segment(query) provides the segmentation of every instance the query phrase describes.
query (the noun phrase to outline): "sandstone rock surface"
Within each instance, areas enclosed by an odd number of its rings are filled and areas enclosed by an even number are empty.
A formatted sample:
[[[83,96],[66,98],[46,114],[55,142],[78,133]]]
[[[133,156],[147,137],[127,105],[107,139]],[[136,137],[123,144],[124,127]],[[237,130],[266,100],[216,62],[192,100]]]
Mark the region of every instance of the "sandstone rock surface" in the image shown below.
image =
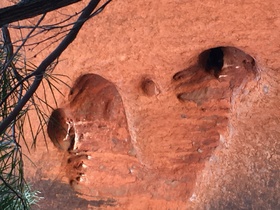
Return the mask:
[[[94,209],[98,208],[119,209],[280,209],[280,175],[279,171],[280,153],[280,133],[279,124],[280,118],[279,99],[280,43],[279,33],[280,21],[280,4],[276,1],[249,0],[245,1],[171,1],[167,0],[155,1],[147,0],[143,1],[115,0],[101,14],[87,22],[78,37],[62,56],[54,73],[65,74],[70,78],[63,79],[71,88],[61,84],[57,87],[64,93],[65,97],[57,94],[59,105],[55,111],[48,113],[60,126],[49,124],[47,144],[48,150],[43,140],[37,143],[36,151],[32,151],[29,156],[36,166],[26,160],[25,169],[27,176],[42,193],[45,198],[40,204],[40,209]],[[224,54],[224,67],[216,72],[212,69],[208,70],[210,49],[220,47]],[[72,12],[84,6],[85,1],[63,10],[63,14]],[[61,13],[55,12],[48,15],[46,21],[50,22],[61,18]],[[44,53],[38,54],[34,60],[36,64],[51,50],[50,46]],[[31,58],[36,53],[28,50],[28,54]]]

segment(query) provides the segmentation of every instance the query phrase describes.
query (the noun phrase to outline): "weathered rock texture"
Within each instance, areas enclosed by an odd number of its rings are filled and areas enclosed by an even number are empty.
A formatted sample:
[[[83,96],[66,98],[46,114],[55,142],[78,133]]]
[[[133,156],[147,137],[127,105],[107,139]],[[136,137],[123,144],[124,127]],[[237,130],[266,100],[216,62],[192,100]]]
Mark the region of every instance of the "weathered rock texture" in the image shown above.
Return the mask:
[[[280,6],[278,1],[249,0],[245,1],[171,1],[167,0],[155,1],[122,1],[114,0],[102,13],[88,22],[72,45],[63,54],[55,72],[68,75],[70,79],[63,78],[73,89],[70,90],[62,84],[58,87],[66,96],[59,96],[59,108],[54,112],[49,114],[62,126],[49,125],[48,134],[57,147],[48,139],[48,151],[43,140],[37,143],[37,149],[29,155],[36,167],[26,160],[26,174],[45,198],[41,203],[41,209],[92,209],[96,208],[145,209],[280,209],[280,175],[279,170],[280,152],[279,105],[280,61],[279,14]],[[58,13],[50,13],[46,22],[58,21],[62,14],[73,12],[84,6],[85,1]],[[219,55],[211,56],[211,48],[221,47],[224,57],[223,69],[218,68],[220,62],[209,61],[209,57],[219,57]],[[35,63],[40,61],[51,49],[51,47],[33,59]],[[28,51],[31,58],[36,52]],[[70,187],[70,182],[75,191]]]

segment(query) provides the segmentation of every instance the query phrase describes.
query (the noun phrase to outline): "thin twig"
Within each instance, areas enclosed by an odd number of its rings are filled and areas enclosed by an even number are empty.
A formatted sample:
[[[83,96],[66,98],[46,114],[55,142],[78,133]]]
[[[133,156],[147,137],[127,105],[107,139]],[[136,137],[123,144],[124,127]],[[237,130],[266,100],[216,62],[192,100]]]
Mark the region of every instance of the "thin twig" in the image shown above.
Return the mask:
[[[8,67],[15,57],[19,52],[20,50],[25,44],[33,32],[35,31],[36,27],[37,26],[42,22],[46,14],[43,14],[41,18],[39,20],[34,28],[30,31],[26,37],[22,42],[22,43],[18,48],[16,51],[11,57],[7,63],[4,67],[2,71],[1,73],[0,71],[0,75],[4,70],[5,72],[7,67]]]
[[[62,7],[64,7],[82,0],[58,0],[60,1],[54,0],[39,0],[37,1],[30,1],[24,4],[19,4],[4,8],[0,9],[0,17],[1,15],[0,23],[0,27],[9,23],[29,18],[37,16],[51,11],[56,10]]]
[[[52,24],[48,25],[43,25],[36,27],[39,29],[51,30],[53,29],[62,28],[74,25],[75,23],[76,22],[72,22],[64,25],[59,25],[63,23],[64,23],[78,15],[83,11],[79,11],[81,12],[78,12],[73,15],[72,15],[65,19],[57,23]],[[33,26],[31,26],[27,25],[27,26],[22,25],[18,26],[15,26],[11,24],[9,27],[15,29],[30,29],[35,27]]]

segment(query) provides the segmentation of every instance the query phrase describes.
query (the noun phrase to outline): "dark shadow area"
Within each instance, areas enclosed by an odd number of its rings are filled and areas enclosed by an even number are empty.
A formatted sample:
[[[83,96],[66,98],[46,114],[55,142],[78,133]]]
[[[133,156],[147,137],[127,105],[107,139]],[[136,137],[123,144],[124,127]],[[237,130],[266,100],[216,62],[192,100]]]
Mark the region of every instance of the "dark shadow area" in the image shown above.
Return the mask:
[[[230,183],[229,186],[225,186],[227,191],[215,196],[215,199],[212,199],[208,205],[210,210],[214,210],[218,209],[223,210],[246,210],[255,209],[280,210],[280,196],[279,192],[280,176],[280,171],[272,171],[271,174],[268,174],[267,177],[262,177],[262,180],[257,180],[253,177],[243,176],[236,177],[238,180],[238,182]]]
[[[197,62],[197,65],[203,69],[208,73],[214,76],[219,79],[221,74],[229,74],[236,75],[241,73],[244,77],[248,74],[252,73],[255,75],[258,73],[255,59],[252,56],[237,48],[228,46],[218,46],[220,47],[211,48],[206,50],[199,54]],[[241,71],[244,69],[245,71]]]
[[[67,120],[67,117],[63,108],[58,108],[53,111],[49,119],[49,121],[47,127],[47,131],[50,138],[54,145],[61,150],[65,151],[69,150],[74,147],[73,146],[74,141],[73,140],[75,136],[73,127],[69,127]]]
[[[224,65],[224,56],[223,47],[215,47],[217,48],[212,48],[208,50],[206,50],[199,55],[198,62],[205,71],[211,74],[214,74],[215,77],[218,78],[221,72]]]
[[[99,199],[92,197],[92,200],[87,200],[77,196],[78,194],[74,192],[72,188],[67,184],[56,181],[48,180],[42,180],[32,184],[33,188],[41,192],[39,196],[44,198],[39,201],[39,206],[35,205],[34,204],[33,209],[48,210],[52,209],[67,210],[72,209],[70,210],[79,209],[87,209],[90,207],[101,207],[116,206],[116,200],[108,198],[109,199]]]

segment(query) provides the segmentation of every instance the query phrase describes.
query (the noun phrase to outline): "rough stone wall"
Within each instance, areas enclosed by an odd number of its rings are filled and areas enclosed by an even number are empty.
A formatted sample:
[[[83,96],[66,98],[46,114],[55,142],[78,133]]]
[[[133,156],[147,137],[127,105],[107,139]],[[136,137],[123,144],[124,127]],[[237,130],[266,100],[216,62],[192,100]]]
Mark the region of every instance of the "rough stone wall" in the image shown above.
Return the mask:
[[[46,199],[41,202],[41,209],[48,209],[56,207],[62,209],[83,209],[101,207],[128,209],[280,209],[280,179],[279,164],[280,158],[279,99],[280,41],[279,35],[280,19],[280,4],[276,1],[244,0],[173,1],[169,0],[151,1],[114,0],[100,15],[87,22],[77,38],[63,54],[55,72],[61,74],[67,74],[71,80],[64,79],[71,87],[80,75],[91,73],[99,75],[114,84],[121,98],[133,149],[133,155],[121,156],[119,160],[109,152],[97,151],[90,153],[94,158],[87,163],[92,168],[89,188],[93,186],[93,190],[77,197],[68,186],[69,178],[66,171],[69,156],[68,152],[62,152],[55,148],[49,139],[49,152],[43,142],[38,142],[37,149],[29,155],[35,163],[36,167],[26,161],[27,175],[43,193]],[[201,53],[211,48],[221,46],[231,46],[239,49],[254,58],[258,69],[258,74],[246,80],[245,84],[235,92],[230,90],[231,79],[246,77],[242,72],[220,80],[204,71],[201,66],[194,68]],[[203,89],[213,87],[215,91],[197,92],[192,95],[183,95],[183,101],[178,99],[178,94]],[[51,21],[59,19],[59,14],[55,13],[47,19]],[[75,10],[87,3],[83,2],[78,5],[64,10]],[[59,96],[60,107],[65,105],[66,98]],[[70,90],[61,84],[62,91],[68,96]],[[176,75],[183,71],[183,80],[176,80]],[[40,54],[37,61],[43,58],[45,54]],[[189,102],[185,99],[193,99],[197,103]],[[83,187],[78,189],[81,193],[85,192]],[[106,166],[108,170],[103,170],[102,166]],[[193,77],[188,74],[197,75]]]

